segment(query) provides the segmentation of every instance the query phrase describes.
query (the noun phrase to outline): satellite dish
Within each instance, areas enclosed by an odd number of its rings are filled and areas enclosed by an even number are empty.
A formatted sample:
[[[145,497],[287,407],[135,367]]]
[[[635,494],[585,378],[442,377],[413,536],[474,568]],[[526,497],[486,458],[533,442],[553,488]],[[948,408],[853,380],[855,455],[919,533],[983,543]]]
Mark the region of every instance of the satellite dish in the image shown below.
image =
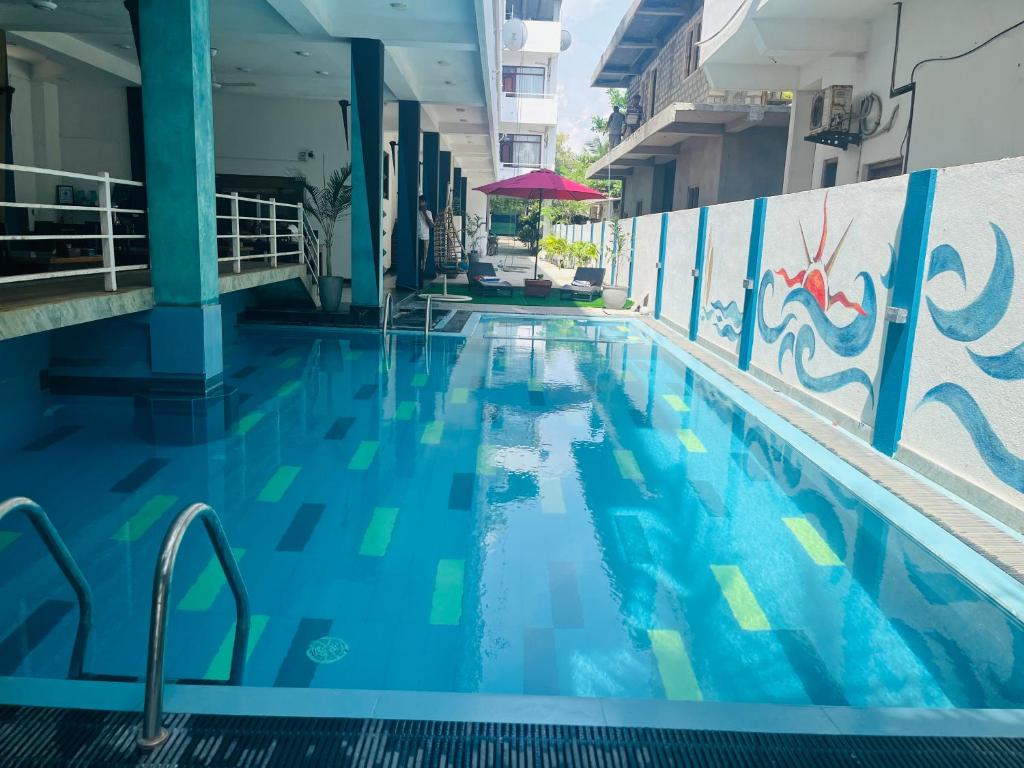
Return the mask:
[[[527,37],[527,27],[524,21],[520,19],[511,19],[504,24],[502,32],[502,38],[504,49],[512,51],[519,51],[523,49],[526,43]]]
[[[560,48],[561,52],[567,51],[571,46],[573,41],[572,34],[568,30],[564,29],[561,31]]]

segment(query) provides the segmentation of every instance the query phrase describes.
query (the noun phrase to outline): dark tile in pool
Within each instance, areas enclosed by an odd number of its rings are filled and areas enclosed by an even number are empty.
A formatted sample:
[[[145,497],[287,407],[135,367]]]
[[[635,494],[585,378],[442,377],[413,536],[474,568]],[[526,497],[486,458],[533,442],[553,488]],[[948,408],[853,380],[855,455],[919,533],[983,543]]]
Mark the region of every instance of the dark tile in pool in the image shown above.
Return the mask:
[[[636,427],[645,429],[650,427],[650,422],[644,413],[630,407],[629,411],[631,419]]]
[[[302,618],[294,634],[288,651],[279,669],[274,683],[274,687],[308,687],[312,681],[318,665],[308,657],[307,651],[313,641],[328,635],[331,629],[332,621],[328,619]]]
[[[559,629],[574,629],[583,627],[583,615],[576,568],[575,563],[565,562],[550,562],[548,566],[552,619],[553,626]]]
[[[546,403],[545,397],[543,392],[529,392],[529,405],[536,407],[543,407]]]
[[[707,513],[715,517],[725,517],[727,514],[722,498],[718,491],[711,482],[700,480],[693,480],[690,484]]]
[[[232,379],[243,379],[248,377],[259,369],[255,366],[245,366],[235,371],[230,377]]]
[[[145,460],[120,480],[111,488],[111,492],[126,493],[132,493],[136,491],[164,467],[171,462],[167,459],[159,458],[150,458]]]
[[[277,551],[300,552],[305,548],[312,536],[314,530],[326,508],[325,504],[309,503],[304,503],[298,509],[287,529],[276,546]]]
[[[535,695],[558,695],[558,672],[554,630],[545,628],[526,628],[523,633],[523,693]]]
[[[287,353],[294,348],[290,346],[281,346],[283,347],[278,347],[269,351],[267,355],[271,357],[278,357],[282,356]]]
[[[652,554],[641,523],[637,515],[615,515],[614,517],[617,534],[627,562],[633,564],[652,564]]]
[[[476,483],[476,475],[472,473],[455,473],[452,477],[448,505],[450,509],[465,510],[470,510],[472,507],[473,496]]]
[[[359,400],[367,400],[373,397],[378,392],[378,386],[374,384],[366,384],[359,388],[354,395],[354,399]]]
[[[0,643],[0,675],[8,676],[14,674],[24,660],[36,647],[60,622],[74,607],[71,602],[55,600],[47,600],[40,605]]]
[[[809,636],[801,630],[775,630],[774,634],[782,647],[795,673],[799,677],[808,696],[813,704],[824,706],[848,706],[849,703],[841,686],[830,673],[827,666]]]
[[[355,418],[351,417],[339,417],[334,422],[326,434],[324,439],[333,440],[343,440],[347,435],[349,431],[355,422]]]
[[[42,451],[69,437],[79,431],[81,427],[77,425],[63,425],[32,441],[24,446],[24,450],[29,451]]]

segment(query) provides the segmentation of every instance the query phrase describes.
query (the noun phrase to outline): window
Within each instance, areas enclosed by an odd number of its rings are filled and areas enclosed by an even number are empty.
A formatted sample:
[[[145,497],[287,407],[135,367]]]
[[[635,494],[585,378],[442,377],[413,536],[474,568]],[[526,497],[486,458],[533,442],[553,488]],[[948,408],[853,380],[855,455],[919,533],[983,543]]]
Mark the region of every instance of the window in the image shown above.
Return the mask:
[[[698,68],[699,62],[700,48],[696,45],[692,45],[690,51],[690,55],[689,72],[692,73]],[[699,42],[701,38],[702,22],[698,21],[695,28],[694,37],[694,42]]]
[[[503,164],[517,166],[540,167],[541,161],[542,140],[540,135],[522,134],[503,134],[500,138],[500,159]]]
[[[687,192],[687,209],[693,209],[699,207],[699,187],[695,186],[689,186]]]
[[[643,201],[637,201],[635,207],[635,217],[639,217],[643,216]]]
[[[650,95],[648,104],[647,115],[648,119],[656,113],[657,109],[657,104],[656,100],[657,94],[657,81],[658,71],[656,68],[651,70],[650,79]]]
[[[822,168],[821,185],[822,188],[831,188],[836,186],[838,163],[838,158],[833,158],[825,161]]]
[[[895,158],[881,162],[872,164],[867,166],[866,180],[873,180],[903,175],[903,158]]]
[[[545,68],[539,67],[505,66],[502,73],[502,89],[505,94],[512,94],[538,96],[545,94]]]
[[[527,20],[552,21],[557,21],[555,0],[505,0],[505,19],[515,18]]]

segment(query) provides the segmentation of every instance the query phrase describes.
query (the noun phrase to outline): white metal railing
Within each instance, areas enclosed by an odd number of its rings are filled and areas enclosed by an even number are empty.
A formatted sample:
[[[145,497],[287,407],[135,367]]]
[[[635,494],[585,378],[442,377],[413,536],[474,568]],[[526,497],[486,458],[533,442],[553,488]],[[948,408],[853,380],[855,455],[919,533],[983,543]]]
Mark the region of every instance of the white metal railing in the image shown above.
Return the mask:
[[[299,244],[304,255],[304,260],[311,277],[314,284],[318,286],[320,276],[324,270],[321,264],[321,258],[322,258],[319,235],[317,231],[310,226],[308,219],[303,222],[302,242]]]
[[[557,93],[518,92],[512,92],[504,91],[503,93],[504,97],[509,98],[540,99],[553,100],[557,98]]]
[[[112,205],[112,188],[116,186],[143,187],[141,182],[111,177],[108,172],[96,175],[10,164],[0,162],[0,171],[38,175],[95,182],[98,186],[98,205],[85,205],[12,202],[0,201],[0,207],[7,210],[20,209],[90,213],[98,215],[100,233],[96,234],[61,233],[43,234],[0,234],[0,242],[68,242],[77,240],[101,242],[102,267],[56,270],[7,276],[0,276],[0,284],[68,277],[103,274],[105,291],[117,291],[117,273],[122,272],[149,269],[149,264],[127,265],[116,265],[115,244],[118,240],[145,240],[147,235],[129,233],[115,234],[114,216],[118,214],[145,214],[146,210],[122,208]]]
[[[305,257],[305,234],[302,204],[278,202],[275,198],[243,197],[234,192],[229,194],[217,193],[216,198],[230,202],[230,213],[226,215],[217,214],[216,219],[230,221],[231,232],[225,234],[217,233],[218,240],[229,239],[231,244],[231,256],[222,257],[218,256],[218,262],[231,262],[233,273],[240,273],[242,261],[260,259],[269,260],[271,267],[277,267],[279,257],[297,256],[301,264]],[[242,243],[249,240],[268,241],[269,251],[265,253],[242,254]],[[256,214],[251,216],[240,214],[240,202],[256,204]],[[280,251],[278,241],[283,239],[296,241],[295,250]],[[296,225],[296,231],[279,232],[279,225]],[[242,232],[242,222],[250,223],[256,231]],[[267,207],[267,215],[263,216],[263,207]]]

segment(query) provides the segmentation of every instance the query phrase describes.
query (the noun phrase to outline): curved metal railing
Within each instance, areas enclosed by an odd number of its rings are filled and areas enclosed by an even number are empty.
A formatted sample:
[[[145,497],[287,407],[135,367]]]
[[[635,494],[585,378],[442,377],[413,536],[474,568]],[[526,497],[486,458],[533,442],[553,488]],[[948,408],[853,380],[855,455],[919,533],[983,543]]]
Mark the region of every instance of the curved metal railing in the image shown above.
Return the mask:
[[[425,319],[424,332],[425,336],[428,336],[430,332],[431,318],[431,314],[432,296],[428,295],[426,301],[426,312]]]
[[[139,746],[149,749],[159,746],[168,738],[168,731],[162,727],[162,705],[164,681],[164,664],[167,615],[174,564],[184,535],[196,518],[201,518],[234,597],[236,605],[236,626],[229,680],[231,684],[240,684],[245,663],[250,624],[249,601],[242,577],[218,516],[208,504],[192,504],[182,511],[171,525],[162,543],[155,570],[149,635],[142,732],[138,741]]]
[[[393,325],[394,320],[393,313],[393,294],[389,291],[386,295],[384,309],[384,315],[382,327],[382,333],[386,336],[389,324]]]
[[[92,594],[84,576],[46,513],[36,502],[24,497],[14,497],[0,504],[0,519],[16,512],[24,513],[38,534],[77,596],[79,608],[79,620],[68,670],[68,677],[73,679],[81,677],[87,644],[92,622]]]

